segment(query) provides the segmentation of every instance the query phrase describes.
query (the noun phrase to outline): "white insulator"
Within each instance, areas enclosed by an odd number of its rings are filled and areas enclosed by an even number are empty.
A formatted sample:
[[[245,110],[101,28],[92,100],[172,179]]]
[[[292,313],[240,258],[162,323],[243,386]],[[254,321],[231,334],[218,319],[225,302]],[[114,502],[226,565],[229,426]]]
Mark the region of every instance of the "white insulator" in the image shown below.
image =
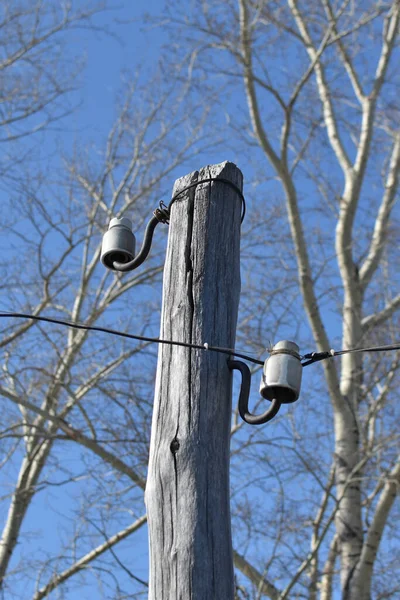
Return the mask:
[[[295,342],[284,340],[277,343],[274,347],[269,358],[265,361],[264,365],[262,378],[260,386],[260,394],[266,399],[271,400],[276,399],[283,403],[290,403],[297,400],[300,392],[302,373],[302,365],[300,359],[299,348]]]
[[[124,263],[130,262],[134,258],[136,241],[132,229],[132,224],[129,218],[124,217],[122,218],[113,218],[110,222],[108,231],[104,234],[103,238],[101,254],[101,261],[108,269],[113,269],[113,262]]]

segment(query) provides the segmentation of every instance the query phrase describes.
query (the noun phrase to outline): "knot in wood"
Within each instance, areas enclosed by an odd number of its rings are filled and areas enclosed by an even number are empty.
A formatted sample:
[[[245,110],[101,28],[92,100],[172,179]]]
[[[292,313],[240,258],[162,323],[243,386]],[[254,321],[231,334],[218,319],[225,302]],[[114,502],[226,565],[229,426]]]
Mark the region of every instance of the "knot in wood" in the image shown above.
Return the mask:
[[[180,448],[180,444],[177,438],[174,438],[171,443],[170,445],[170,449],[173,454],[175,454],[179,449]]]

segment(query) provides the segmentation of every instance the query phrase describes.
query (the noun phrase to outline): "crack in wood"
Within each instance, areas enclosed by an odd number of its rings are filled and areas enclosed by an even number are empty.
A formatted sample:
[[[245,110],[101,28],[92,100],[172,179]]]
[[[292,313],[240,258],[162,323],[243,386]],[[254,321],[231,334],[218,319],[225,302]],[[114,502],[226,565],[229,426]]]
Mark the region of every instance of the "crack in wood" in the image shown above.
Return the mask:
[[[194,344],[193,335],[194,305],[193,284],[193,270],[192,247],[194,216],[194,206],[195,190],[194,188],[189,191],[188,205],[187,209],[188,211],[187,234],[185,250],[186,289],[189,314],[188,333],[188,339]],[[191,428],[192,410],[192,395],[191,391],[192,385],[192,374],[191,370],[192,360],[192,349],[188,348],[188,363],[189,367],[188,372],[188,428],[189,432]]]

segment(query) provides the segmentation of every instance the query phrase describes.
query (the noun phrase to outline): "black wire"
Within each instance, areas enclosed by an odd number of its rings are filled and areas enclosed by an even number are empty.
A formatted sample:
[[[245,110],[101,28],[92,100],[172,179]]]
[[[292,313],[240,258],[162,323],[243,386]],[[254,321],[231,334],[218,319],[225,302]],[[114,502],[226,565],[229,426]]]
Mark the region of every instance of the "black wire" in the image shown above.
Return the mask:
[[[186,191],[203,183],[212,182],[220,182],[225,184],[229,186],[237,192],[241,199],[242,203],[242,210],[241,223],[243,223],[246,211],[246,205],[244,196],[242,192],[238,186],[231,181],[227,179],[223,178],[206,178],[201,180],[194,182],[186,186],[174,195],[169,204],[167,210],[169,211],[172,205],[179,196]]]
[[[306,359],[310,359],[305,362],[302,362],[302,366],[304,367],[319,361],[324,360],[333,356],[331,352],[312,352],[314,353],[309,353],[302,356],[300,360]]]
[[[214,182],[220,182],[229,186],[236,191],[242,201],[242,209],[241,224],[245,216],[246,208],[245,199],[242,192],[238,186],[229,180],[224,178],[207,178],[191,183],[183,188],[173,196],[168,206],[162,201],[159,203],[159,207],[153,211],[153,216],[147,225],[141,249],[138,255],[130,261],[124,263],[113,260],[111,252],[102,257],[102,261],[107,268],[120,272],[127,272],[135,269],[143,263],[149,254],[152,242],[154,230],[159,223],[169,224],[171,206],[177,199],[181,195],[186,191],[203,183]]]
[[[168,345],[172,345],[226,354],[230,356],[235,356],[259,365],[264,365],[264,361],[259,360],[244,354],[236,352],[234,349],[212,346],[208,344],[200,345],[170,340],[166,340],[133,334],[130,334],[107,328],[95,326],[90,326],[79,323],[66,321],[49,317],[38,316],[25,313],[18,313],[3,311],[0,314],[0,318],[23,318],[58,324],[76,329],[101,332],[135,340]],[[316,352],[308,353],[302,356],[300,360],[309,359],[302,363],[303,367],[335,356],[339,356],[350,353],[369,352],[381,352],[395,350],[400,350],[400,343],[387,345],[336,351],[332,350],[323,352]]]
[[[237,352],[233,349],[217,347],[209,345],[199,345],[175,341],[149,337],[126,333],[107,328],[95,326],[89,326],[74,322],[71,322],[53,318],[33,315],[24,313],[17,313],[4,311],[0,313],[0,318],[4,317],[23,318],[58,324],[77,329],[102,332],[126,338],[155,343],[185,347],[209,351],[226,354],[230,356],[235,356],[256,364],[264,365],[264,361],[259,360]]]
[[[380,352],[381,351],[400,350],[400,344],[389,344],[391,345],[375,346],[377,347],[358,348],[352,349],[339,351],[335,352],[335,355],[340,355],[348,353],[367,352],[376,351]]]
[[[310,359],[305,362],[301,363],[303,367],[335,356],[340,356],[351,353],[370,352],[381,352],[395,350],[400,350],[400,344],[392,344],[388,345],[378,346],[362,348],[357,348],[345,350],[336,351],[332,350],[323,352],[315,352],[306,354],[302,356],[302,359]]]

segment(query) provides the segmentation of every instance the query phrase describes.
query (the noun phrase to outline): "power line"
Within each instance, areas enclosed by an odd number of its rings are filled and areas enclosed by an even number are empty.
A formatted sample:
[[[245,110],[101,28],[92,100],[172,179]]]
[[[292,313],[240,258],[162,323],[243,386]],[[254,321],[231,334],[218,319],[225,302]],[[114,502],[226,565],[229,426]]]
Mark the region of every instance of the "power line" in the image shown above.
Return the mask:
[[[381,352],[395,350],[400,350],[400,344],[391,344],[389,345],[376,346],[370,347],[349,349],[336,351],[332,349],[328,351],[322,352],[314,352],[303,355],[301,359],[308,359],[307,361],[302,363],[303,367],[335,356],[340,356],[351,353],[370,352]]]
[[[238,353],[235,349],[224,348],[210,345],[207,342],[201,345],[182,342],[174,340],[167,340],[134,334],[130,334],[112,329],[96,326],[89,326],[82,323],[67,321],[50,317],[37,316],[32,314],[3,311],[0,314],[0,318],[21,318],[57,324],[76,329],[91,331],[95,331],[135,340],[161,344],[178,346],[226,354],[230,356],[235,356],[259,365],[264,365],[264,361],[254,358],[242,353]],[[387,345],[349,349],[336,351],[332,349],[328,351],[320,352],[313,352],[305,354],[301,357],[303,367],[330,358],[350,353],[371,352],[382,352],[394,350],[400,350],[400,344],[391,344]]]
[[[85,325],[81,323],[72,322],[48,317],[39,316],[23,313],[5,312],[0,313],[0,318],[22,318],[45,322],[53,323],[76,329],[101,332],[135,340],[161,344],[172,345],[226,354],[230,356],[235,356],[262,366],[265,362],[237,352],[233,349],[218,347],[210,345],[207,342],[202,345],[193,344],[171,340],[166,340],[122,332],[112,329],[102,327]]]

